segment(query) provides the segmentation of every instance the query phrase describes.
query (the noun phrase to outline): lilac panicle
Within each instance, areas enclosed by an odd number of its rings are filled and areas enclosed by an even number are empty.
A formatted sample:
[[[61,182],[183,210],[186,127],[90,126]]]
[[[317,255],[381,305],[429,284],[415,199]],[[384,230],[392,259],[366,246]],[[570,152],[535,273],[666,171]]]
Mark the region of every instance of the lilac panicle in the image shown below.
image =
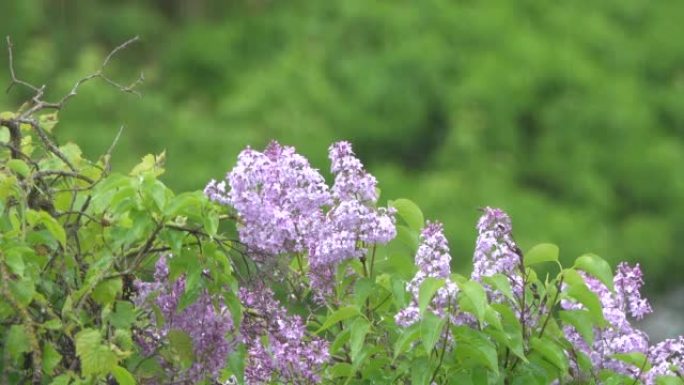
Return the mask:
[[[612,355],[622,353],[637,353],[648,354],[649,344],[647,334],[632,326],[628,318],[628,314],[636,318],[640,318],[651,311],[650,305],[640,296],[639,289],[643,283],[641,271],[638,265],[633,268],[621,262],[613,280],[616,291],[612,291],[596,278],[580,271],[588,288],[597,295],[602,305],[604,317],[609,325],[604,328],[594,328],[595,339],[593,345],[589,346],[573,326],[566,326],[564,330],[567,339],[590,358],[596,370],[607,369],[627,375],[637,376],[641,369],[610,357]],[[580,309],[584,306],[567,300],[562,300],[561,307],[565,309]]]
[[[308,335],[301,317],[294,315],[288,315],[286,311],[273,296],[273,292],[265,287],[259,286],[249,289],[241,288],[239,293],[240,299],[245,309],[244,316],[241,326],[241,338],[247,348],[248,355],[245,371],[245,380],[248,385],[270,384],[275,380],[284,383],[307,384],[315,384],[320,382],[319,372],[322,365],[328,361],[329,357],[327,340]]]
[[[247,246],[249,254],[259,262],[263,262],[266,257],[286,253],[308,253],[310,283],[317,297],[324,297],[330,294],[332,287],[332,278],[339,262],[364,255],[372,245],[386,243],[396,236],[394,208],[376,208],[378,197],[375,178],[365,170],[360,160],[355,157],[350,142],[335,142],[329,149],[331,168],[335,181],[332,188],[328,187],[319,172],[311,167],[306,159],[295,152],[294,148],[272,142],[262,153],[249,148],[240,153],[237,164],[227,175],[223,182],[211,181],[203,191],[211,200],[235,208],[240,220],[239,233],[240,241]]]
[[[138,293],[134,299],[135,304],[140,307],[149,309],[152,301],[159,309],[164,318],[164,326],[158,327],[152,316],[152,324],[137,336],[137,340],[145,355],[151,355],[161,346],[169,331],[175,329],[183,331],[189,335],[192,341],[195,360],[190,368],[175,375],[178,384],[194,384],[204,379],[217,379],[229,353],[233,350],[232,343],[227,338],[227,333],[233,330],[232,318],[226,306],[222,304],[218,309],[213,305],[211,296],[207,293],[202,293],[196,301],[182,310],[178,311],[178,304],[185,290],[185,280],[183,276],[171,283],[168,278],[169,271],[166,258],[162,255],[155,264],[154,282],[146,282],[136,281],[135,285]],[[168,362],[160,362],[169,372],[174,370]]]
[[[451,306],[453,315],[455,310],[455,305],[458,288],[455,283],[450,280],[450,264],[451,258],[448,243],[443,233],[443,225],[438,222],[427,223],[421,234],[421,242],[415,256],[415,263],[418,269],[414,277],[407,285],[407,291],[413,296],[410,305],[398,312],[395,317],[396,324],[406,327],[411,325],[419,320],[418,298],[420,286],[427,277],[446,279],[445,285],[438,290],[429,307],[434,314],[442,317],[447,316],[447,309]]]
[[[520,257],[517,252],[517,246],[512,236],[512,225],[511,220],[507,213],[502,210],[497,208],[485,207],[477,225],[478,235],[473,259],[474,265],[474,269],[471,278],[481,283],[484,277],[492,276],[499,273],[506,273],[507,276],[519,276],[518,274],[512,275],[509,273],[518,271],[518,265],[520,262]],[[520,289],[521,280],[517,279],[513,279],[511,283],[514,288]]]
[[[309,246],[310,282],[317,294],[325,296],[331,294],[333,281],[332,277],[338,264],[346,259],[362,257],[368,250],[369,245],[387,243],[396,236],[394,208],[376,208],[377,198],[376,179],[365,170],[359,159],[355,157],[350,143],[342,141],[332,144],[329,149],[329,157],[331,161],[331,170],[335,177],[335,182],[331,189],[333,202],[323,221],[319,223],[318,233]]]
[[[248,147],[239,154],[237,164],[222,182],[211,181],[205,188],[205,193],[210,199],[222,204],[234,207],[240,217],[241,223],[239,230],[240,239],[254,254],[259,253],[274,255],[289,252],[300,252],[305,250],[316,224],[322,217],[322,206],[331,203],[331,196],[324,179],[317,170],[312,168],[304,157],[296,153],[293,147],[283,146],[274,141],[262,153]]]
[[[679,336],[678,338],[666,340],[653,346],[649,350],[648,357],[653,367],[642,376],[646,385],[656,385],[658,376],[672,376],[684,378],[684,336]]]

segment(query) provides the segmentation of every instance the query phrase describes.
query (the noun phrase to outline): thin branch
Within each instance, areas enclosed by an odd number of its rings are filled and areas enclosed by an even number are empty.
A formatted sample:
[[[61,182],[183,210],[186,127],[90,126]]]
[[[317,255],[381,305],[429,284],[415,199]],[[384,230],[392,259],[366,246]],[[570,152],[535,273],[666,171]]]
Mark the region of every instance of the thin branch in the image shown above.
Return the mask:
[[[6,36],[6,39],[8,51],[9,68],[11,79],[11,81],[9,85],[6,90],[6,93],[8,93],[14,85],[18,84],[26,87],[32,90],[38,95],[42,95],[44,87],[40,88],[36,87],[29,83],[24,81],[17,78],[14,68],[13,49],[13,45],[11,41],[10,36]]]

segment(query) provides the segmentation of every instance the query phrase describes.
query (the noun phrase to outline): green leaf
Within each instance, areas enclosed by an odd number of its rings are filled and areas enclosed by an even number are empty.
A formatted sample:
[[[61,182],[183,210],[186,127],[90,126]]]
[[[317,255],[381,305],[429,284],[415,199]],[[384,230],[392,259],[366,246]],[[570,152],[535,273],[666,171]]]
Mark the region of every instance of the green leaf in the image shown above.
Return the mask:
[[[423,315],[425,312],[433,297],[440,288],[444,286],[446,280],[430,277],[426,277],[420,286],[419,291],[419,296],[418,301],[420,314]]]
[[[390,206],[394,207],[397,211],[398,216],[402,218],[405,221],[409,228],[415,231],[421,231],[424,225],[424,218],[423,214],[418,206],[413,202],[407,199],[398,199],[393,201],[389,202]]]
[[[27,164],[27,163],[20,159],[11,159],[7,161],[6,160],[6,164],[9,169],[15,173],[23,177],[26,177],[30,172],[30,168]]]
[[[71,377],[69,373],[65,373],[58,376],[53,379],[49,384],[50,385],[67,385],[71,382]]]
[[[179,329],[173,329],[168,332],[168,338],[172,351],[177,357],[184,368],[187,368],[191,366],[194,359],[193,343],[191,337],[185,332]]]
[[[63,326],[62,322],[58,319],[57,318],[46,321],[40,326],[48,330],[58,330],[62,328]]]
[[[620,353],[611,355],[611,357],[626,363],[634,366],[634,368],[643,372],[648,372],[651,368],[650,364],[647,357],[643,354],[638,352],[633,352],[629,353]]]
[[[494,274],[496,275],[484,277],[484,282],[492,286],[496,291],[500,292],[507,298],[516,303],[516,299],[513,294],[509,279],[502,274]]]
[[[338,309],[334,312],[327,318],[323,324],[315,333],[317,334],[327,329],[341,321],[358,316],[361,314],[357,306],[346,306]]]
[[[545,262],[557,262],[559,259],[559,248],[554,244],[547,243],[543,243],[535,246],[526,253],[524,257],[524,262],[525,266],[529,266],[540,263]]]
[[[107,347],[101,344],[101,335],[99,331],[92,329],[83,329],[75,336],[76,340],[76,355],[80,358],[82,374],[86,376],[94,374],[100,374],[109,373],[113,367],[117,364],[117,355]]]
[[[165,161],[165,151],[164,151],[158,155],[148,154],[143,157],[141,162],[132,169],[130,173],[131,176],[137,176],[141,175],[148,174],[155,176],[155,177],[163,174],[164,170],[163,166]]]
[[[429,361],[426,357],[421,357],[421,358],[414,360],[411,366],[411,385],[427,385],[431,375],[431,366]]]
[[[352,366],[349,363],[343,362],[334,365],[329,371],[330,375],[334,378],[343,377],[347,377],[353,374],[352,370]]]
[[[573,326],[580,334],[590,347],[593,345],[594,337],[593,327],[594,323],[591,314],[586,310],[562,310],[558,312],[561,320]]]
[[[487,298],[485,290],[478,282],[472,281],[467,281],[460,284],[460,303],[463,310],[472,313],[480,322],[484,321],[487,304]]]
[[[420,328],[421,340],[426,351],[431,352],[435,345],[441,336],[446,320],[430,312],[426,312],[423,316],[420,322]]]
[[[549,362],[559,369],[562,374],[567,373],[568,369],[568,360],[563,350],[553,341],[545,338],[541,339],[533,337],[530,342],[530,346]]]
[[[91,295],[95,302],[101,305],[105,305],[113,303],[119,293],[122,291],[123,285],[122,279],[119,277],[115,278],[109,279],[99,282],[95,287]]]
[[[394,345],[394,351],[393,358],[395,361],[397,357],[407,351],[413,342],[419,338],[421,334],[421,330],[416,323],[408,328],[404,330],[396,341]]]
[[[360,307],[363,306],[366,300],[376,288],[375,289],[375,284],[370,278],[363,277],[358,279],[354,287],[354,304]]]
[[[9,268],[11,272],[15,274],[20,277],[22,277],[25,269],[25,264],[21,253],[16,252],[6,253],[5,263]]]
[[[30,211],[26,213],[32,217],[28,220],[31,222],[34,222],[34,224],[42,224],[55,239],[61,244],[63,248],[66,248],[66,234],[64,229],[60,223],[48,213],[44,211],[34,212],[36,211]]]
[[[15,361],[19,359],[23,353],[31,352],[31,346],[28,335],[27,331],[23,325],[12,325],[9,330],[7,334],[6,339],[5,349],[7,349],[9,353],[10,358]]]
[[[498,375],[499,371],[498,364],[498,357],[496,347],[485,335],[480,332],[465,326],[460,326],[452,328],[454,332],[454,337],[456,341],[455,356],[462,362],[465,367],[475,368],[480,367],[484,367]]]
[[[613,281],[613,275],[609,264],[604,260],[598,256],[593,254],[585,254],[576,259],[574,267],[577,269],[582,270],[596,277],[610,289],[614,290]]]
[[[135,385],[136,383],[135,379],[131,373],[126,369],[120,366],[115,366],[111,372],[114,377],[119,385]]]
[[[56,367],[61,362],[62,356],[54,347],[51,343],[47,343],[43,346],[42,357],[42,367],[44,372],[51,375]]]
[[[584,305],[591,315],[594,324],[603,327],[606,325],[606,321],[603,315],[603,311],[601,303],[597,295],[589,289],[583,279],[578,272],[572,269],[567,269],[563,271],[566,284],[568,285],[566,292],[567,295]]]
[[[684,385],[684,379],[678,377],[672,376],[661,376],[656,378],[656,385]]]
[[[31,303],[36,292],[35,289],[35,283],[28,275],[19,280],[12,280],[9,282],[10,290],[20,305],[25,306]]]
[[[361,350],[364,346],[365,338],[370,329],[370,324],[364,317],[359,317],[354,320],[349,327],[350,331],[350,354],[353,362],[355,362]]]
[[[132,303],[125,301],[116,301],[115,310],[110,314],[109,319],[110,324],[116,328],[121,328],[125,329],[130,327],[134,323],[136,319],[135,307]]]

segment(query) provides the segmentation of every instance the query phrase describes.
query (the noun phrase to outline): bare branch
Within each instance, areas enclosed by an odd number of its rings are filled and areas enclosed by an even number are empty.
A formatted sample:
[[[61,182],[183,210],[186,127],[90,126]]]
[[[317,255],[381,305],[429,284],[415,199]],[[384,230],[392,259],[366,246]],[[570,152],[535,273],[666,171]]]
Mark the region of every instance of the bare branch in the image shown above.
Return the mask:
[[[30,89],[38,94],[42,94],[44,87],[39,88],[29,83],[24,81],[17,78],[14,67],[13,52],[13,45],[11,41],[10,36],[6,36],[7,46],[8,50],[9,68],[11,79],[10,83],[5,92],[9,92],[14,85],[18,84],[26,87]]]
[[[77,80],[69,92],[56,102],[50,102],[43,99],[45,91],[45,85],[38,87],[31,84],[18,78],[14,67],[13,52],[13,46],[9,35],[7,41],[9,60],[9,67],[11,78],[11,82],[7,89],[8,93],[15,84],[21,85],[31,90],[35,93],[31,100],[32,106],[19,115],[21,119],[29,118],[37,112],[46,109],[61,110],[69,99],[75,96],[82,85],[87,82],[94,79],[100,79],[112,86],[123,92],[130,93],[140,96],[140,94],[135,88],[144,81],[144,77],[141,72],[139,77],[128,85],[123,85],[104,74],[105,69],[116,54],[130,45],[140,40],[138,36],[131,38],[113,49],[106,57],[100,66],[96,71]]]

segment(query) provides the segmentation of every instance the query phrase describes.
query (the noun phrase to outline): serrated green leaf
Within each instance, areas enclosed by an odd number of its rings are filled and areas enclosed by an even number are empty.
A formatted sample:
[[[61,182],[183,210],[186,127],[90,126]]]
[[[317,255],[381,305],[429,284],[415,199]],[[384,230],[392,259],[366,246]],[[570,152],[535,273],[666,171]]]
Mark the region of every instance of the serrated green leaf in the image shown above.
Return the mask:
[[[423,214],[418,206],[413,202],[407,199],[398,199],[390,202],[390,206],[394,207],[397,211],[398,216],[404,220],[409,227],[411,229],[415,231],[421,231],[424,225],[424,218]]]
[[[433,349],[435,345],[442,335],[442,331],[446,323],[446,320],[430,312],[426,312],[423,316],[420,322],[420,330],[421,340],[426,351],[429,352]]]
[[[56,367],[61,362],[62,356],[54,347],[51,343],[47,343],[43,346],[42,357],[42,367],[44,372],[51,375]]]
[[[525,266],[529,266],[540,263],[545,262],[557,262],[559,259],[559,249],[557,245],[548,243],[542,243],[535,246],[527,252],[524,256],[524,262]]]
[[[430,277],[426,277],[420,286],[419,291],[419,296],[418,301],[420,314],[423,315],[428,306],[439,289],[444,286],[446,280]]]
[[[328,316],[323,324],[315,333],[317,334],[323,331],[340,322],[360,315],[361,314],[357,306],[347,306],[338,309],[329,316]]]
[[[87,376],[97,374],[109,373],[113,367],[117,364],[117,355],[107,347],[101,344],[101,335],[99,331],[92,329],[83,329],[75,336],[76,342],[76,355],[80,358],[82,375]]]
[[[27,331],[23,325],[12,325],[9,329],[9,331],[6,336],[6,341],[5,348],[8,352],[11,359],[17,361],[23,353],[31,352],[31,346]]]
[[[132,303],[125,301],[116,301],[115,310],[110,314],[109,319],[110,324],[116,328],[121,328],[125,329],[130,327],[134,323],[136,319],[135,307]]]
[[[93,290],[91,295],[95,302],[101,305],[105,305],[113,303],[119,293],[121,293],[123,286],[122,278],[118,277],[105,280],[98,283]]]
[[[183,367],[186,368],[190,367],[194,359],[193,343],[191,337],[185,332],[179,329],[171,329],[167,335],[172,351],[178,358]]]
[[[574,266],[575,268],[586,272],[597,278],[611,290],[614,290],[612,271],[609,264],[604,260],[598,256],[593,254],[586,254],[577,258]]]
[[[131,373],[126,369],[120,366],[115,366],[111,372],[114,377],[119,385],[135,385],[136,383],[135,379]]]
[[[147,174],[149,174],[156,177],[164,173],[164,168],[163,168],[165,161],[165,150],[163,152],[157,155],[152,154],[148,154],[143,157],[140,163],[133,167],[130,173],[131,176],[137,176]]]

